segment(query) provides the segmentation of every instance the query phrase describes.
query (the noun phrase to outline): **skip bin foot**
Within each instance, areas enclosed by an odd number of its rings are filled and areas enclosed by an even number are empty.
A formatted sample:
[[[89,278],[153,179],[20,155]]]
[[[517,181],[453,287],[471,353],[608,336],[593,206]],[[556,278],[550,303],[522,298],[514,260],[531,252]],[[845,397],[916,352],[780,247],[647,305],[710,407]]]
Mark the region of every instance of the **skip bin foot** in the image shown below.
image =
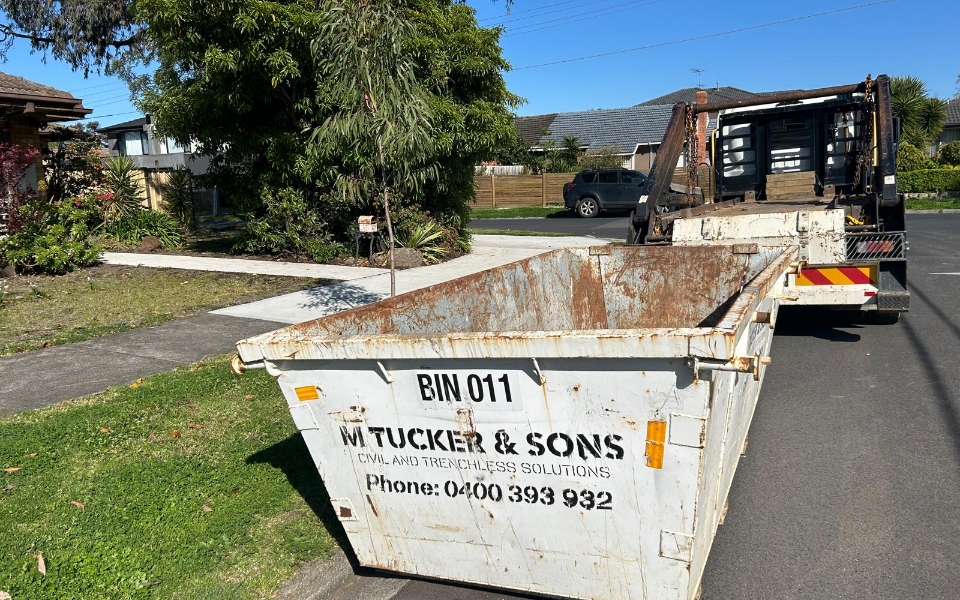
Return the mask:
[[[721,510],[719,518],[718,525],[724,525],[725,519],[728,509],[728,500],[725,500],[724,504]]]

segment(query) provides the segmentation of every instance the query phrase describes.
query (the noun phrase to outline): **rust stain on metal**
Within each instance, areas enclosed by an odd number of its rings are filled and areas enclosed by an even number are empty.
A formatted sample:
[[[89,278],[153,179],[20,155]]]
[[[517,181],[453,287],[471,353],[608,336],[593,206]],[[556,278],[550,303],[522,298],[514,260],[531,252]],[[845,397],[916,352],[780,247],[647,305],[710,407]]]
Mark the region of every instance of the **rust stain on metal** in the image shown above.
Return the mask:
[[[367,495],[366,496],[366,500],[371,509],[376,517],[380,517],[377,510],[369,494]],[[342,511],[344,509],[341,509],[341,513]]]
[[[579,392],[580,390],[580,384],[577,384],[573,386],[572,390],[575,392]]]
[[[341,506],[339,512],[340,518],[352,518],[352,510],[345,506]]]

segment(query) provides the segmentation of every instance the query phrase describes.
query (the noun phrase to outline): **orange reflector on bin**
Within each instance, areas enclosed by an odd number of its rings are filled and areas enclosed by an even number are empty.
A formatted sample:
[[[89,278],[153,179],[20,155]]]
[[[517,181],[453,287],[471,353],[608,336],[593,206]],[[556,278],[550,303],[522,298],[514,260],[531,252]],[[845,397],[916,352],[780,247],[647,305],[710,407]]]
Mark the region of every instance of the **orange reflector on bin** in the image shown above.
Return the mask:
[[[651,468],[662,469],[667,425],[665,421],[649,421],[647,425],[647,433],[645,454],[646,460],[646,465]]]
[[[296,395],[300,401],[305,401],[318,400],[319,396],[318,392],[315,386],[304,386],[295,388]]]

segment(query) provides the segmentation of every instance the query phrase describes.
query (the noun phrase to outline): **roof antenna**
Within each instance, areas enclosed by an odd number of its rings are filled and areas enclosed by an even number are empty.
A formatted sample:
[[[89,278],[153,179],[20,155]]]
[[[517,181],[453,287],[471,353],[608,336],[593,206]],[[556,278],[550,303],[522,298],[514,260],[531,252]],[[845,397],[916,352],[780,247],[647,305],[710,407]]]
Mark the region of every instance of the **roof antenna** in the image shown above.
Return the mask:
[[[697,90],[698,89],[702,89],[701,80],[701,76],[702,72],[704,72],[707,70],[700,68],[691,68],[690,71],[697,74],[698,80]]]

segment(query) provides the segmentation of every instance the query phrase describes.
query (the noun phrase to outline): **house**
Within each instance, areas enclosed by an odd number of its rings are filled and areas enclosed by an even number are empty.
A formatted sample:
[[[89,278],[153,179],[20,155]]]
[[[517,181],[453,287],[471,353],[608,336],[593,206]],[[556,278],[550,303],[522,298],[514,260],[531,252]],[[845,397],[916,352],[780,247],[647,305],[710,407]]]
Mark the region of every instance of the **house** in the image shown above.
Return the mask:
[[[947,116],[944,128],[938,140],[937,148],[948,143],[960,141],[960,96],[959,96],[946,104],[946,112]]]
[[[556,113],[516,118],[515,124],[524,143],[535,151],[551,145],[560,147],[565,137],[576,137],[587,154],[603,148],[616,148],[623,159],[625,168],[647,171],[651,168],[674,106],[678,103],[700,104],[725,102],[758,98],[779,92],[752,92],[729,86],[704,89],[694,87],[681,89],[626,108],[606,109],[565,113]],[[712,112],[702,117],[698,124],[698,137],[702,141],[697,153],[701,162],[709,160],[706,142],[716,127],[717,112]],[[683,156],[677,166],[684,166]]]
[[[704,89],[694,87],[681,89],[652,99],[636,105],[636,106],[671,105],[681,102],[693,104],[697,102],[697,92],[704,90],[707,94],[707,102],[712,103],[751,99],[766,95],[766,93],[755,93],[729,86],[718,86],[716,88]]]
[[[623,158],[623,167],[647,172],[652,166],[673,110],[673,106],[668,104],[656,105],[640,105],[622,108],[560,113],[516,118],[515,123],[525,144],[535,151],[551,146],[558,147],[562,146],[564,138],[573,137],[578,139],[581,148],[588,154],[611,148]],[[706,125],[709,133],[715,126],[715,120]]]
[[[163,202],[163,188],[168,179],[169,173],[178,168],[187,168],[194,175],[206,174],[211,161],[210,157],[197,155],[195,146],[184,147],[171,138],[158,135],[150,114],[140,118],[97,129],[105,136],[109,157],[125,156],[130,158],[139,173],[139,180],[145,191],[144,205],[151,209],[159,209]],[[198,211],[217,213],[219,198],[216,189],[194,191],[194,198]]]
[[[83,119],[93,111],[82,106],[82,101],[68,92],[12,75],[0,72],[0,142],[32,146],[41,150],[40,130],[50,123],[64,122]],[[38,190],[38,184],[43,172],[42,160],[39,155],[34,165],[27,170],[20,188]],[[0,197],[0,231],[4,230],[6,218],[5,198]]]

